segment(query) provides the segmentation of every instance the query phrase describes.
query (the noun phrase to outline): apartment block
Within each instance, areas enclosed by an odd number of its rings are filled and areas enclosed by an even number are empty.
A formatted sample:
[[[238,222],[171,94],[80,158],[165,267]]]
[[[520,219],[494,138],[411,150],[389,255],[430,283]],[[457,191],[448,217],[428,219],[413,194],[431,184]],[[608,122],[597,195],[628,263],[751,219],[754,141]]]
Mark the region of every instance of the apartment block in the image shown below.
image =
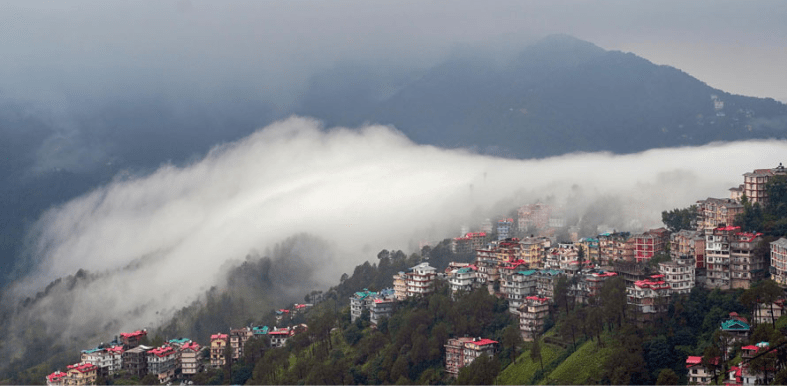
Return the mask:
[[[740,227],[727,226],[713,229],[712,232],[706,234],[706,260],[707,272],[706,285],[710,288],[731,289],[730,263],[731,243],[734,239],[734,235],[740,231]]]
[[[523,340],[532,341],[536,336],[542,332],[545,321],[549,314],[549,307],[550,302],[548,298],[535,296],[528,296],[523,304],[519,307],[520,329]]]
[[[762,240],[762,233],[754,233],[740,232],[733,235],[730,245],[730,266],[731,288],[735,289],[738,288],[749,289],[753,282],[764,278],[767,273],[768,264],[767,257],[763,256],[757,256],[754,252],[757,246]]]
[[[787,238],[782,238],[770,243],[770,259],[771,257],[770,268],[771,278],[782,287],[787,287]]]

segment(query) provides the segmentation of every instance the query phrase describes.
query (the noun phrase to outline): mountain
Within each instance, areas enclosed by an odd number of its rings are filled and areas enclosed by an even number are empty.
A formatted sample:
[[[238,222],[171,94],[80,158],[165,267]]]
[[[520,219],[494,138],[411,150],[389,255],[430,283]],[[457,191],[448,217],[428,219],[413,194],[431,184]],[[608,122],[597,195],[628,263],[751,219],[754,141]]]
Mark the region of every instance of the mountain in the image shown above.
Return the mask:
[[[654,148],[705,144],[715,141],[729,141],[759,138],[784,138],[787,134],[787,106],[772,99],[733,95],[714,88],[673,67],[654,64],[631,53],[604,50],[590,43],[565,35],[552,35],[527,48],[512,60],[502,65],[489,58],[477,55],[458,56],[428,70],[408,76],[384,74],[375,77],[373,70],[355,65],[336,69],[314,76],[296,112],[326,120],[327,125],[355,126],[367,122],[392,124],[417,143],[474,149],[479,152],[512,157],[543,157],[579,151],[609,151],[615,153],[632,153]],[[393,90],[389,96],[379,90]]]

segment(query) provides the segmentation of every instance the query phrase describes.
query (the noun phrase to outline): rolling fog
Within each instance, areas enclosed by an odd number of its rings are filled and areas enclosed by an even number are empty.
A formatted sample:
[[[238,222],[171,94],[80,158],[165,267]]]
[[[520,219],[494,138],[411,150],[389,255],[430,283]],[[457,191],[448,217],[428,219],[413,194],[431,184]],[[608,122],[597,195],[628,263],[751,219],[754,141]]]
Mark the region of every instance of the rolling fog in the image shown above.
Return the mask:
[[[752,169],[776,166],[787,149],[786,141],[761,141],[710,145],[697,148],[661,149],[632,155],[574,154],[539,160],[511,160],[414,144],[394,128],[374,125],[355,129],[325,128],[316,120],[294,117],[272,124],[239,141],[214,148],[207,156],[184,167],[165,165],[146,177],[122,178],[45,213],[29,236],[33,242],[29,257],[37,268],[12,289],[17,296],[30,296],[55,278],[73,274],[81,268],[103,276],[77,288],[66,304],[57,304],[70,315],[64,320],[55,314],[47,298],[33,305],[29,312],[49,321],[50,330],[78,337],[120,319],[120,330],[153,327],[196,298],[209,286],[222,286],[224,269],[242,260],[250,251],[262,251],[291,236],[304,232],[326,241],[332,248],[313,280],[326,286],[337,284],[341,272],[351,272],[356,264],[373,259],[382,248],[413,252],[417,243],[457,236],[461,225],[477,226],[485,217],[504,216],[520,205],[546,199],[563,205],[580,217],[589,206],[604,200],[624,214],[604,223],[625,231],[627,226],[658,227],[662,210],[684,207],[709,196],[727,197],[729,188],[742,182],[741,174]]]

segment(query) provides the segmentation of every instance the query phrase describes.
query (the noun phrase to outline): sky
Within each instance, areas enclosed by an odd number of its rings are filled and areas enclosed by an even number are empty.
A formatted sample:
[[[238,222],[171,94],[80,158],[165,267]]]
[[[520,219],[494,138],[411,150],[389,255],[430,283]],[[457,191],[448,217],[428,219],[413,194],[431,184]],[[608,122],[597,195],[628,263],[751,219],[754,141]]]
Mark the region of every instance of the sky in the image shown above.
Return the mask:
[[[712,86],[733,93],[787,101],[787,81],[780,69],[787,57],[787,4],[780,1],[495,1],[409,1],[387,2],[349,1],[240,1],[218,2],[184,0],[161,2],[111,2],[78,0],[69,2],[5,1],[0,4],[0,50],[5,58],[0,64],[0,96],[34,101],[55,109],[68,109],[75,99],[84,103],[141,92],[209,99],[241,89],[252,97],[268,98],[280,106],[288,104],[313,73],[350,60],[387,66],[419,67],[433,65],[459,49],[471,47],[509,54],[550,33],[566,33],[596,44],[605,49],[629,51],[657,63],[678,67]]]

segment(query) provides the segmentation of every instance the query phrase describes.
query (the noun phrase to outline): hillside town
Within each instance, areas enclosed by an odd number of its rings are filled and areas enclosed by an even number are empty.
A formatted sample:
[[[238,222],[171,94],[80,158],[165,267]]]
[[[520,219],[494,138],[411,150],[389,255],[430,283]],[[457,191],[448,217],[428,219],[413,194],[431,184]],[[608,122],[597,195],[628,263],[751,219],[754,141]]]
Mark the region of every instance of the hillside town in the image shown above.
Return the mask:
[[[594,303],[605,282],[613,278],[624,279],[628,318],[638,326],[644,327],[666,314],[672,298],[688,295],[695,287],[724,290],[748,289],[761,280],[769,278],[783,288],[787,287],[787,237],[769,243],[769,254],[756,253],[764,234],[733,225],[744,210],[744,202],[765,204],[768,200],[766,185],[773,176],[787,176],[787,170],[780,164],[772,169],[759,169],[743,175],[743,184],[730,189],[729,197],[697,200],[693,228],[672,232],[665,228],[656,228],[637,233],[613,230],[590,237],[580,237],[577,229],[568,229],[569,240],[556,240],[556,229],[566,228],[561,208],[541,203],[525,205],[518,209],[516,217],[483,222],[477,230],[465,232],[449,241],[451,250],[455,255],[473,255],[471,262],[451,262],[444,271],[430,265],[428,251],[423,254],[423,262],[392,276],[389,288],[377,290],[359,289],[349,299],[350,322],[367,317],[372,329],[395,312],[398,303],[433,293],[439,281],[448,286],[453,297],[481,288],[508,303],[508,311],[519,320],[519,332],[523,341],[534,341],[542,333],[555,303],[560,280],[570,279],[565,294],[578,304]],[[296,304],[276,311],[276,326],[251,326],[217,332],[209,337],[199,337],[211,343],[206,348],[187,338],[171,339],[156,347],[147,346],[147,330],[122,333],[109,343],[81,351],[81,361],[46,376],[47,385],[89,385],[101,378],[112,378],[122,371],[141,378],[152,375],[158,383],[186,382],[205,368],[222,368],[230,361],[240,359],[250,338],[261,338],[273,349],[285,347],[289,339],[309,329],[306,324],[293,322],[296,316],[312,308],[314,304]],[[727,360],[738,344],[741,361],[724,374],[726,385],[765,384],[773,381],[774,373],[750,371],[749,361],[774,349],[767,341],[748,342],[755,325],[772,323],[784,313],[785,300],[783,296],[756,304],[751,320],[732,311],[717,328],[728,338],[724,352],[716,361]],[[444,342],[445,372],[454,376],[482,355],[492,355],[499,350],[499,343],[489,337],[454,336]],[[711,384],[718,367],[699,356],[689,356],[685,363],[690,384]]]

